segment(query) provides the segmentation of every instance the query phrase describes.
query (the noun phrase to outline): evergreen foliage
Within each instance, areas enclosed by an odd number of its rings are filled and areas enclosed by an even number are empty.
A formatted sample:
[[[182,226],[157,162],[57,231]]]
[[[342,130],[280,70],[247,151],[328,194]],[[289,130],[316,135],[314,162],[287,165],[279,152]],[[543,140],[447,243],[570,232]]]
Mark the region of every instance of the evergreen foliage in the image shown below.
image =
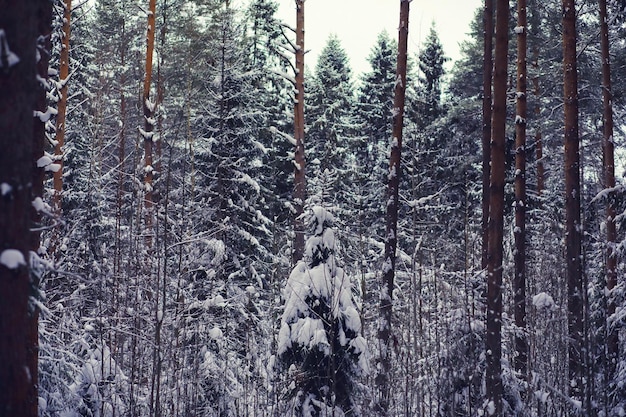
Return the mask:
[[[52,108],[65,81],[69,89],[61,217],[54,217],[44,203],[40,268],[45,268],[40,287],[39,406],[41,416],[310,416],[373,415],[372,401],[379,386],[367,371],[374,366],[377,309],[383,248],[397,46],[393,36],[381,32],[372,48],[366,73],[354,74],[340,39],[331,35],[306,80],[306,174],[310,208],[303,219],[310,230],[303,261],[291,265],[293,190],[293,90],[289,28],[276,19],[277,0],[252,0],[244,5],[229,0],[159,0],[157,5],[155,71],[151,94],[154,99],[155,213],[151,238],[146,240],[142,138],[137,128],[145,124],[140,93],[145,65],[146,1],[98,0],[73,9],[69,80],[58,80],[62,2],[56,0],[48,98]],[[408,84],[391,341],[390,416],[476,416],[485,410],[485,275],[481,268],[481,186],[482,14],[479,10],[458,59],[447,72],[447,59],[434,24],[420,48]],[[514,148],[511,140],[516,116],[509,106],[505,183],[502,347],[503,415],[572,416],[569,391],[564,248],[561,11],[559,3],[528,0],[528,78],[527,329],[514,327],[512,289]],[[609,2],[617,185],[608,190],[602,180],[602,95],[596,2],[580,0],[578,13],[583,234],[586,385],[582,407],[584,415],[603,417],[624,415],[626,376],[624,349],[626,221],[624,127],[626,56],[623,0]],[[605,208],[611,198],[617,211],[618,286],[606,292]],[[513,372],[514,338],[522,330],[530,344],[529,380]],[[619,332],[619,358],[613,378],[606,357],[608,329]],[[46,152],[53,153],[54,117],[46,125],[50,139]],[[515,39],[510,36],[509,67],[515,65]],[[615,313],[607,311],[608,300],[616,301]]]
[[[338,247],[333,228],[334,218],[327,210],[316,205],[308,212],[306,221],[311,235],[307,240],[304,260],[295,266],[288,280],[284,294],[285,300],[285,309],[282,317],[277,350],[283,368],[287,370],[291,381],[289,397],[293,400],[295,413],[299,416],[323,416],[327,415],[354,416],[359,415],[356,398],[358,383],[357,378],[368,371],[367,345],[361,334],[361,321],[353,299],[351,279],[338,264]]]

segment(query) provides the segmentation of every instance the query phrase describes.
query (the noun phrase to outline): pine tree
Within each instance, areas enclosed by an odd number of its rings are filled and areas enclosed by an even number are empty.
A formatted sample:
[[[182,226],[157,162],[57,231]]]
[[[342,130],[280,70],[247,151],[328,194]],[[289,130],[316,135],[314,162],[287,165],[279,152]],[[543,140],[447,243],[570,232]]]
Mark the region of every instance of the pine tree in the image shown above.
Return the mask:
[[[291,383],[288,395],[293,402],[293,408],[297,416],[360,416],[356,399],[359,377],[368,371],[366,340],[361,335],[361,321],[354,302],[350,278],[339,265],[338,253],[339,247],[333,228],[334,218],[327,210],[316,205],[307,214],[306,222],[311,234],[306,243],[305,258],[295,266],[289,278],[284,292],[285,306],[280,328],[277,353],[282,367],[287,370]]]
[[[496,19],[496,37],[494,63],[494,79],[493,83],[494,99],[492,119],[491,168],[490,189],[489,229],[487,291],[486,298],[487,313],[486,328],[487,333],[485,344],[487,364],[486,373],[486,392],[487,396],[486,413],[490,415],[501,415],[503,407],[502,356],[502,284],[504,217],[504,199],[506,143],[505,133],[506,125],[506,94],[507,72],[509,5],[509,0],[499,0],[497,4]]]

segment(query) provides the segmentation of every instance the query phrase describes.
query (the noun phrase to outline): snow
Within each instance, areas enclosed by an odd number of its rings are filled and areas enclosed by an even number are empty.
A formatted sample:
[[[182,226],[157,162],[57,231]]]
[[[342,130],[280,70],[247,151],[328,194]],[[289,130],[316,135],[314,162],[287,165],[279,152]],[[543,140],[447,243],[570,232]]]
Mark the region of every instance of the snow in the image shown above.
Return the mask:
[[[19,63],[20,61],[19,57],[9,49],[8,41],[7,41],[5,33],[3,29],[0,29],[0,49],[4,54],[5,56],[3,60],[0,60],[0,68],[3,68],[3,63],[6,59],[7,64],[9,68]]]
[[[219,327],[216,326],[209,330],[209,337],[214,340],[219,340],[223,338],[223,333]]]
[[[12,191],[12,186],[6,183],[1,183],[0,186],[0,194],[1,196],[5,196],[9,195]]]
[[[488,415],[494,415],[495,413],[495,405],[493,401],[489,401],[486,407],[486,411]]]
[[[45,203],[41,197],[37,197],[32,201],[32,205],[34,209],[38,212],[42,212],[46,213],[50,211],[49,209],[50,209],[49,205]]]
[[[54,162],[52,160],[49,156],[45,155],[38,159],[36,163],[38,168],[46,167]]]
[[[55,173],[60,171],[62,167],[60,164],[50,164],[44,167],[45,171],[49,172],[53,172]]]
[[[147,132],[140,127],[138,127],[140,134],[145,140],[149,140],[153,138],[154,134],[154,132]]]
[[[17,269],[21,265],[26,265],[25,259],[22,253],[15,249],[5,249],[0,255],[0,264],[4,265],[7,269]]]
[[[37,117],[43,123],[47,122],[48,121],[53,117],[51,116],[55,116],[59,113],[58,112],[55,108],[51,107],[48,107],[46,111],[42,112],[37,110],[34,111],[34,117]]]
[[[534,394],[538,401],[545,404],[546,403],[549,396],[549,392],[544,391],[540,390],[538,390],[534,392]]]
[[[542,292],[533,296],[532,302],[535,307],[540,310],[553,310],[557,307],[552,297],[548,293]]]

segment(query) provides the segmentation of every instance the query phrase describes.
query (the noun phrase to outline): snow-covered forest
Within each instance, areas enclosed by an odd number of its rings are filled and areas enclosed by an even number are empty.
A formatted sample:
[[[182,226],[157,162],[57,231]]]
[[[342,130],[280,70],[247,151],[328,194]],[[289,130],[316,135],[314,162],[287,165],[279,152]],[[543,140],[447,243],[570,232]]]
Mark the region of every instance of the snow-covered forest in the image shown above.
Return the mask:
[[[626,416],[626,82],[626,0],[485,0],[476,13],[459,60],[450,63],[439,37],[446,24],[433,25],[415,55],[406,54],[410,0],[387,1],[400,17],[398,33],[380,33],[371,48],[368,71],[355,73],[341,39],[332,35],[314,63],[306,53],[306,0],[292,0],[293,20],[277,19],[278,0],[0,0],[0,417],[115,417],[119,416],[280,417]],[[356,36],[369,29],[346,18]]]

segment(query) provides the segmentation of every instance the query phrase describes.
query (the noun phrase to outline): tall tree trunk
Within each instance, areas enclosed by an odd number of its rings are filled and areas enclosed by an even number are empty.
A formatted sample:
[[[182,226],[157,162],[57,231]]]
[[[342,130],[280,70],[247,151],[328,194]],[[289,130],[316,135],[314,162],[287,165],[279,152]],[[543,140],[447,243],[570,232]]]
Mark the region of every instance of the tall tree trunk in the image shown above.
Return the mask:
[[[488,247],[489,194],[490,169],[491,128],[493,57],[493,0],[484,0],[483,25],[483,40],[484,44],[483,61],[483,91],[482,114],[482,199],[482,235],[481,268],[484,269],[487,267]]]
[[[575,402],[583,400],[583,324],[583,286],[581,250],[582,234],[580,196],[580,165],[578,119],[577,63],[576,44],[576,17],[575,0],[562,0],[563,20],[563,60],[564,82],[564,110],[565,194],[566,228],[565,232],[566,252],[566,268],[568,292],[568,344],[569,364],[568,368],[570,396]]]
[[[304,203],[306,196],[305,167],[304,140],[304,56],[305,52],[304,47],[304,6],[305,0],[296,0],[296,45],[295,56],[296,60],[295,89],[294,112],[295,138],[296,142],[295,149],[295,171],[293,201],[295,209],[294,228],[295,236],[292,260],[293,264],[297,263],[302,258],[304,251],[304,227],[302,218]]]
[[[526,134],[527,100],[527,11],[526,0],[518,0],[517,7],[517,82],[516,121],[515,196],[515,225],[514,234],[515,244],[514,259],[515,269],[513,282],[514,300],[514,318],[516,327],[515,342],[515,352],[514,367],[520,378],[526,381],[527,373],[528,347],[526,337],[526,209],[527,202],[526,195]]]
[[[392,305],[395,271],[397,240],[397,233],[399,190],[399,184],[401,172],[401,156],[406,84],[407,62],[407,51],[409,20],[409,8],[410,0],[400,0],[400,16],[396,79],[394,94],[394,103],[392,123],[392,139],[387,192],[386,217],[385,260],[383,266],[383,280],[381,288],[380,321],[378,334],[380,350],[380,367],[377,379],[380,389],[380,397],[377,406],[380,415],[387,416],[389,411],[390,397],[391,348],[392,344],[391,332],[392,320]]]
[[[144,188],[145,192],[144,197],[145,211],[146,243],[148,247],[152,247],[153,207],[153,141],[155,120],[154,119],[154,112],[156,104],[151,101],[150,95],[152,75],[155,34],[155,26],[156,0],[149,0],[149,4],[147,24],[146,49],[145,74],[143,88],[143,102],[144,128],[142,134],[144,141]]]
[[[496,417],[502,415],[502,399],[501,350],[502,286],[504,190],[505,172],[506,138],[505,138],[507,79],[509,0],[497,0],[496,14],[494,74],[494,96],[492,120],[490,195],[489,222],[487,294],[486,346],[486,388],[488,403],[487,415],[494,409]]]
[[[61,85],[56,122],[56,142],[54,151],[55,157],[55,163],[63,167],[63,147],[65,143],[67,105],[68,94],[69,60],[71,25],[71,0],[64,0],[63,8],[64,7],[62,31],[62,46],[60,54],[59,75],[59,80]],[[52,199],[53,207],[55,213],[59,214],[61,210],[61,196],[63,185],[62,168],[53,173],[53,183],[54,191]]]
[[[18,1],[0,0],[0,97],[0,187],[0,401],[0,417],[20,416],[37,417],[37,405],[31,403],[37,399],[36,375],[31,375],[30,370],[35,364],[29,351],[31,343],[32,318],[29,314],[29,296],[32,289],[29,273],[28,258],[32,246],[31,223],[31,207],[33,172],[34,132],[33,112],[42,88],[36,81],[37,66],[36,57],[37,38],[40,33],[38,12],[43,0],[26,0]]]
[[[602,75],[603,107],[603,152],[605,189],[611,190],[615,187],[613,125],[612,98],[611,73],[607,5],[606,0],[599,0],[601,33]],[[606,257],[606,288],[610,292],[617,286],[617,260],[615,248],[617,238],[615,221],[616,211],[614,206],[615,197],[611,191],[607,197],[606,230],[607,250]],[[614,382],[615,370],[619,354],[618,333],[615,326],[611,326],[607,323],[608,334],[607,339],[607,357],[609,380],[610,384]],[[607,318],[611,317],[616,311],[615,296],[609,292],[607,307]]]

